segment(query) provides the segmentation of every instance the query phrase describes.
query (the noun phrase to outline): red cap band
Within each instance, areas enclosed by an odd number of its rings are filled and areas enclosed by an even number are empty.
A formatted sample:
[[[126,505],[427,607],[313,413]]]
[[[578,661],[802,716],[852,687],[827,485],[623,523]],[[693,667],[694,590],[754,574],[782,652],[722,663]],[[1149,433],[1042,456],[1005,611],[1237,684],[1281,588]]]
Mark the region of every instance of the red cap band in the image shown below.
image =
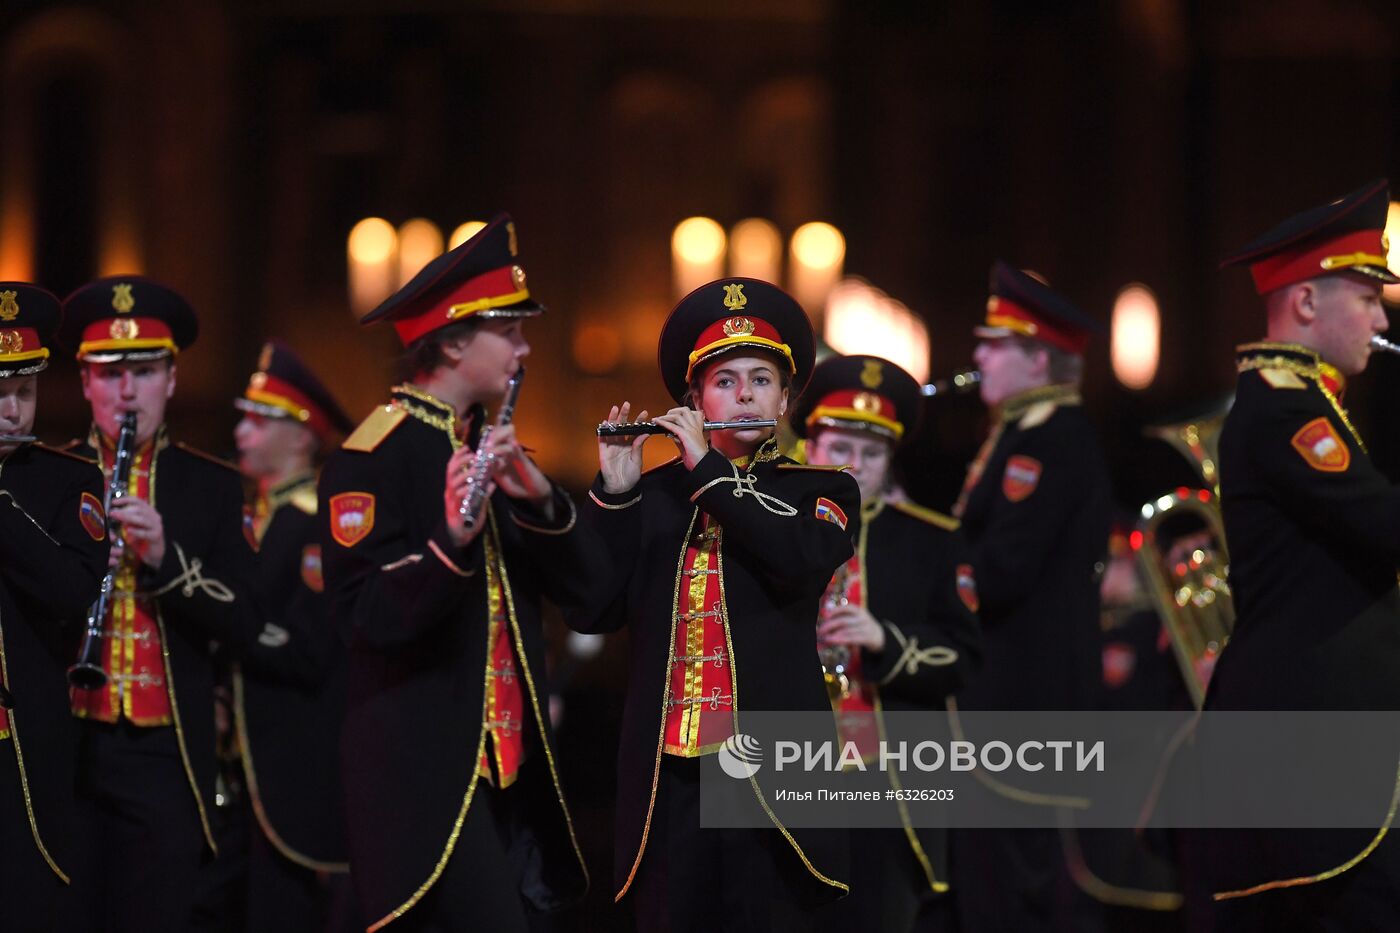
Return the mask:
[[[519,266],[511,265],[492,270],[467,280],[431,305],[427,310],[416,316],[394,320],[393,324],[402,342],[406,346],[430,332],[484,310],[518,303],[529,298],[524,273]]]
[[[1258,293],[1262,295],[1282,287],[1325,275],[1343,272],[1356,265],[1386,266],[1386,251],[1383,244],[1383,230],[1357,230],[1323,242],[1313,241],[1270,255],[1250,265],[1250,269]]]

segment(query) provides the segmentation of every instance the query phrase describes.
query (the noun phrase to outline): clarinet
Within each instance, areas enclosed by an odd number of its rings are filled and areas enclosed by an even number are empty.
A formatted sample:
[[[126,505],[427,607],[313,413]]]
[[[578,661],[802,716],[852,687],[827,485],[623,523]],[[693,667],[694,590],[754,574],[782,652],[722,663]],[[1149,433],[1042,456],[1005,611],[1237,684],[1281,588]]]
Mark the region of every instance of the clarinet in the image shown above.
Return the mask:
[[[88,690],[97,689],[105,685],[108,679],[100,663],[101,642],[103,635],[103,626],[111,601],[115,572],[113,567],[104,576],[99,594],[89,611],[76,662],[67,671],[68,680],[75,688]],[[113,526],[110,517],[111,506],[125,496],[131,472],[136,430],[136,412],[127,412],[122,417],[115,453],[113,470],[105,492],[104,503],[108,535],[112,536]],[[113,541],[113,549],[120,551],[122,547],[121,538]]]
[[[521,365],[510,378],[504,399],[498,411],[495,423],[482,431],[477,444],[477,456],[467,476],[468,487],[459,509],[459,514],[463,517],[465,527],[469,529],[475,528],[485,504],[488,481],[494,457],[485,451],[494,430],[511,424],[525,369]]]

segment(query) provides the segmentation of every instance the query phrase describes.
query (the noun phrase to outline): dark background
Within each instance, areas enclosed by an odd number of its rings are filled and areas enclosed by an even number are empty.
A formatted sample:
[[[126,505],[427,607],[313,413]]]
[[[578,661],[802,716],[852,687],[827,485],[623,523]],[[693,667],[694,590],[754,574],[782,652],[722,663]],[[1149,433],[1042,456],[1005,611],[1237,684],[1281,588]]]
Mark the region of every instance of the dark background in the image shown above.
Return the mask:
[[[290,340],[358,415],[384,397],[399,346],[391,330],[360,331],[347,307],[345,235],[360,217],[431,218],[445,231],[505,208],[514,214],[532,289],[552,310],[526,329],[534,348],[517,422],[546,469],[578,490],[596,468],[591,426],[623,396],[654,408],[666,400],[654,364],[655,335],[672,301],[669,232],[684,216],[769,217],[785,233],[814,218],[837,224],[849,243],[845,267],[901,299],[929,322],[935,376],[967,366],[984,304],[987,269],[996,257],[1036,269],[1106,325],[1116,291],[1133,280],[1155,289],[1163,309],[1162,366],[1150,389],[1130,393],[1111,378],[1105,338],[1090,348],[1085,390],[1113,464],[1119,501],[1126,510],[1193,476],[1183,459],[1140,429],[1220,401],[1233,385],[1232,346],[1263,334],[1263,312],[1244,270],[1216,271],[1217,258],[1286,216],[1349,191],[1376,175],[1400,175],[1400,5],[1390,0],[1144,0],[1045,3],[1040,0],[892,3],[827,0],[499,0],[495,2],[333,2],[329,0],[155,0],[73,3],[8,0],[0,8],[0,278],[31,278],[62,295],[99,273],[146,272],[186,292],[201,314],[201,340],[180,358],[172,431],[217,453],[231,450],[232,397],[241,390],[266,336]],[[946,510],[986,427],[974,397],[929,405],[929,428],[901,458],[911,495]],[[1400,388],[1400,359],[1380,358],[1346,398],[1382,469],[1400,474],[1400,423],[1387,403]],[[41,381],[40,435],[58,441],[87,425],[74,366],[65,354]],[[575,330],[597,323],[614,329],[624,351],[612,373],[587,376],[573,360]],[[574,769],[609,758],[605,730],[564,732]],[[595,849],[606,844],[606,814],[580,814]],[[572,716],[612,716],[613,697],[571,705]],[[604,801],[607,773],[575,781]],[[607,899],[608,865],[593,864],[599,897]]]

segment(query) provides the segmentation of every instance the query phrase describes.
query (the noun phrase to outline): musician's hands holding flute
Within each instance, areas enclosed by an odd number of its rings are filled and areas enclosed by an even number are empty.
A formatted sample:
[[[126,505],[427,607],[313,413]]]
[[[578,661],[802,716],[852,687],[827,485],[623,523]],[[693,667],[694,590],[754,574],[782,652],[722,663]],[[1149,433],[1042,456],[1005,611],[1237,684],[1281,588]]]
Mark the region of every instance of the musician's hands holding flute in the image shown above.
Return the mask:
[[[600,434],[598,439],[600,470],[605,491],[611,494],[621,494],[631,490],[639,481],[642,469],[642,448],[649,436],[645,434],[629,436]],[[621,406],[612,406],[607,422],[628,422],[631,409],[630,402],[624,401]],[[643,421],[647,419],[647,411],[643,410],[636,420]]]
[[[552,486],[547,477],[521,447],[513,423],[493,428],[487,440],[486,448],[481,454],[492,458],[486,494],[488,499],[497,487],[512,498],[528,502],[548,520],[553,520]],[[474,540],[484,522],[479,522],[472,528],[467,527],[460,509],[468,491],[468,477],[478,454],[465,445],[454,452],[447,465],[444,501],[448,532],[456,545],[464,546]]]

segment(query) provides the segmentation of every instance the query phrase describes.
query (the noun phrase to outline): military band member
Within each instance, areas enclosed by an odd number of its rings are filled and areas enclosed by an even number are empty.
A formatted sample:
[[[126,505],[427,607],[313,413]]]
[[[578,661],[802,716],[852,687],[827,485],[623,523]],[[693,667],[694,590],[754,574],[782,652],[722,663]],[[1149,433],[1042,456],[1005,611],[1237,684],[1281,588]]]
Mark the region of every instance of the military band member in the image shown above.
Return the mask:
[[[349,627],[349,698],[342,754],[353,879],[368,929],[524,931],[533,916],[562,907],[584,894],[587,878],[563,796],[546,705],[540,594],[562,602],[576,600],[595,560],[577,528],[573,502],[524,454],[511,424],[493,428],[485,450],[473,452],[485,405],[501,402],[528,351],[522,321],[540,314],[517,258],[515,225],[503,214],[467,242],[434,261],[361,323],[391,321],[406,347],[411,378],[369,415],[327,462],[319,485],[325,578],[334,616]],[[462,508],[477,455],[492,457],[488,479],[495,489],[478,520],[469,524]]]
[[[71,448],[111,471],[123,414],[136,413],[135,448],[126,496],[113,504],[115,592],[104,626],[101,655],[107,683],[96,689],[73,689],[72,709],[80,724],[78,792],[87,834],[82,880],[90,914],[84,928],[117,931],[184,930],[204,849],[217,852],[210,824],[216,774],[212,642],[237,655],[252,642],[262,622],[250,589],[254,556],[242,529],[242,489],[237,469],[171,439],[164,423],[166,405],[176,389],[176,355],[193,344],[198,329],[190,304],[168,287],[137,275],[100,279],[77,290],[65,300],[61,341],[77,350],[84,396],[91,403],[93,423],[87,439]]]
[[[850,558],[860,499],[854,480],[835,469],[802,466],[779,454],[773,428],[741,428],[704,432],[703,422],[779,419],[810,377],[814,354],[812,329],[802,308],[775,285],[739,277],[705,284],[680,302],[661,330],[659,357],[663,380],[679,405],[654,419],[671,434],[681,455],[642,475],[642,437],[600,440],[600,472],[590,492],[589,519],[605,541],[612,572],[595,594],[595,605],[570,623],[581,630],[608,631],[629,626],[632,656],[619,759],[615,863],[617,900],[631,894],[639,930],[781,930],[805,928],[812,908],[847,892],[845,834],[777,829],[700,829],[698,805],[699,757],[715,753],[736,732],[741,710],[830,710],[813,637],[819,599],[834,570]],[[631,406],[613,407],[608,420],[628,420]]]
[[[981,643],[975,616],[977,601],[974,573],[956,520],[907,501],[888,502],[894,452],[916,431],[922,400],[919,384],[895,363],[873,356],[832,357],[817,366],[806,391],[793,408],[790,420],[795,435],[806,440],[806,460],[815,465],[847,466],[861,492],[861,523],[855,553],[837,572],[828,587],[816,635],[842,740],[855,742],[866,762],[877,757],[884,710],[943,710],[945,698],[961,687],[976,664]],[[910,930],[923,897],[948,891],[946,832],[937,828],[914,828],[901,804],[901,829],[852,830],[852,892],[823,913],[823,929]]]
[[[242,473],[257,485],[251,524],[259,555],[259,595],[269,616],[257,641],[234,673],[234,712],[245,783],[256,822],[249,855],[247,929],[259,933],[324,930],[331,914],[347,910],[348,880],[327,878],[348,873],[338,749],[345,702],[345,663],[341,639],[325,603],[319,522],[317,517],[316,468],[326,451],[355,427],[328,390],[292,350],[280,341],[267,342],[244,394],[233,403],[244,414],[234,431]]]
[[[955,699],[963,710],[1068,710],[1093,708],[1101,683],[1098,576],[1105,556],[1112,511],[1108,474],[1095,433],[1082,407],[1080,388],[1084,351],[1096,325],[1081,311],[1035,276],[998,261],[993,267],[985,323],[973,331],[980,340],[973,357],[981,373],[980,396],[993,414],[993,429],[971,466],[955,509],[971,547],[984,643],[983,667]],[[953,872],[960,923],[965,931],[1096,929],[1098,910],[1074,889],[1065,867],[1059,836],[1052,830],[1017,830],[964,830],[953,833]]]
[[[1342,402],[1346,380],[1367,368],[1370,338],[1387,328],[1381,288],[1400,280],[1387,266],[1383,232],[1389,204],[1388,184],[1380,179],[1345,197],[1288,219],[1224,261],[1223,266],[1247,265],[1267,311],[1267,338],[1237,347],[1238,390],[1220,440],[1221,502],[1231,558],[1230,581],[1237,613],[1235,629],[1210,682],[1206,706],[1218,710],[1400,710],[1400,598],[1395,579],[1400,562],[1400,491],[1377,470]],[[1391,832],[1367,830],[1319,832],[1260,831],[1232,839],[1249,854],[1230,863],[1212,886],[1221,908],[1220,930],[1380,930],[1400,928],[1400,861]]]
[[[55,911],[73,870],[76,816],[73,797],[75,732],[68,708],[65,669],[74,659],[67,635],[77,629],[101,585],[108,549],[101,474],[92,463],[32,442],[37,400],[37,374],[46,368],[60,316],[59,300],[46,291],[26,283],[0,282],[0,841],[0,927],[20,933],[56,930]]]

